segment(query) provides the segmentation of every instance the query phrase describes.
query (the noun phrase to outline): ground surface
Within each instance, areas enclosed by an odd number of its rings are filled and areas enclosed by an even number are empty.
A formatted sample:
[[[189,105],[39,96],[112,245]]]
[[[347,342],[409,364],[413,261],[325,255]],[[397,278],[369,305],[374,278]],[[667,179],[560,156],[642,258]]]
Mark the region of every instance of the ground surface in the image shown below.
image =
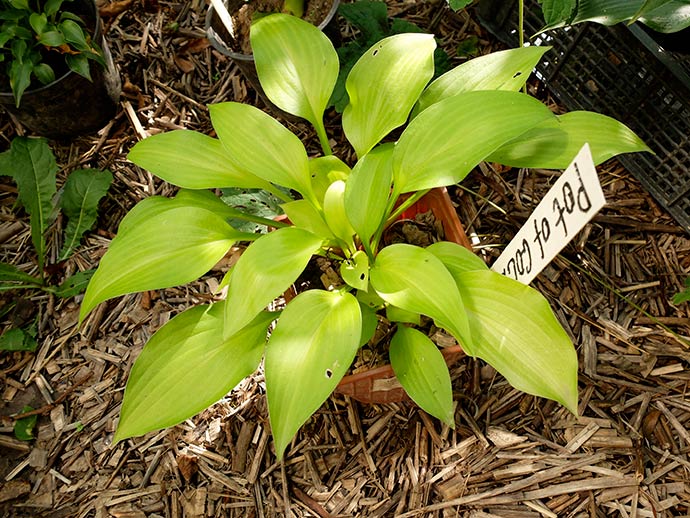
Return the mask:
[[[38,517],[351,516],[473,516],[477,517],[600,516],[687,516],[690,512],[690,403],[688,399],[689,305],[673,306],[669,301],[690,271],[689,237],[614,160],[599,168],[608,205],[532,285],[545,294],[576,344],[580,360],[580,419],[555,404],[520,393],[478,360],[464,359],[452,369],[457,406],[455,430],[448,429],[409,404],[373,406],[333,396],[301,430],[282,463],[276,463],[269,434],[262,376],[257,373],[217,405],[179,426],[110,447],[127,374],[148,337],[170,317],[191,304],[208,299],[221,273],[186,287],[120,298],[101,306],[80,329],[76,327],[78,303],[31,293],[11,294],[25,298],[40,315],[40,343],[37,352],[0,355],[0,517]],[[123,1],[104,5],[111,49],[122,76],[125,91],[118,115],[101,133],[54,145],[63,180],[77,165],[111,169],[116,179],[94,232],[86,239],[78,254],[56,270],[55,277],[96,266],[127,209],[147,195],[173,193],[171,188],[126,161],[127,149],[148,134],[180,127],[210,132],[206,104],[226,100],[260,103],[231,64],[209,48],[203,32],[204,2]],[[451,194],[479,253],[493,256],[513,235],[555,179],[551,172],[497,171],[485,165]],[[494,46],[467,14],[454,15],[440,4],[390,3],[391,11],[436,32],[449,51],[470,35],[479,35],[483,53]],[[0,179],[1,258],[35,272],[26,216],[14,208],[16,193],[8,179]],[[13,438],[11,416],[28,403],[40,409],[37,440],[24,443]],[[16,130],[7,116],[0,114],[0,150],[7,147]],[[315,153],[317,142],[308,128],[288,123],[308,141]],[[59,220],[49,242],[53,254],[59,249]],[[340,150],[344,149],[335,118],[330,129]]]

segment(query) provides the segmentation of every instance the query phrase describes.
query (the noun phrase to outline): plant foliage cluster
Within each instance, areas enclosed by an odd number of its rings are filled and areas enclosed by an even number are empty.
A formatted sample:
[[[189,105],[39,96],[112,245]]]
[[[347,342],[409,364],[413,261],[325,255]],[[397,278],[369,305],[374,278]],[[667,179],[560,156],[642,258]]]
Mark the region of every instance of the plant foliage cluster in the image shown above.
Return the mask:
[[[416,33],[395,34],[372,45],[350,70],[345,85],[349,99],[342,116],[343,131],[358,156],[352,168],[332,154],[323,118],[339,74],[339,57],[329,40],[314,26],[286,14],[272,14],[253,23],[251,38],[259,80],[274,105],[313,124],[324,154],[310,158],[298,137],[269,115],[252,106],[228,101],[209,107],[216,138],[183,129],[155,135],[136,144],[128,155],[131,161],[182,189],[173,199],[153,195],[129,211],[87,288],[80,314],[82,322],[99,303],[129,293],[181,285],[203,276],[240,241],[250,244],[222,281],[216,302],[193,307],[174,317],[152,336],[135,363],[128,380],[115,441],[180,423],[218,400],[264,361],[268,409],[277,454],[280,458],[299,428],[323,403],[347,371],[360,346],[371,338],[380,312],[398,324],[390,345],[390,361],[404,389],[423,409],[453,427],[454,419],[450,375],[437,346],[423,333],[408,324],[424,314],[456,338],[468,355],[484,358],[520,390],[558,401],[575,413],[577,408],[577,358],[574,347],[544,298],[533,289],[490,270],[483,261],[462,246],[443,241],[426,248],[405,244],[381,245],[381,234],[400,214],[432,188],[457,184],[483,159],[521,167],[565,168],[586,140],[598,164],[618,153],[648,150],[626,126],[599,114],[579,112],[558,116],[534,98],[518,92],[547,48],[526,47],[487,55],[462,64],[432,82],[436,44],[432,35]],[[314,255],[326,256],[337,264],[343,283],[330,289],[310,289],[299,294],[279,312],[265,309],[296,281]],[[228,188],[263,190],[280,199],[289,222],[276,222],[225,204],[212,190]],[[237,219],[277,227],[270,234],[249,233],[232,226]],[[396,142],[384,141],[391,131],[407,124]]]
[[[93,42],[81,17],[63,8],[63,4],[73,0],[0,0],[0,64],[2,68],[0,79],[8,82],[18,108],[24,91],[32,84],[33,79],[44,85],[55,81],[56,75],[70,70],[90,80],[89,60],[94,60],[104,66],[103,53],[97,44]]]
[[[31,240],[37,255],[38,274],[33,275],[9,263],[0,262],[0,291],[24,289],[39,289],[62,298],[69,298],[85,290],[92,271],[79,272],[66,279],[58,286],[51,285],[45,273],[48,250],[46,236],[50,227],[60,211],[67,219],[62,246],[58,255],[58,261],[63,261],[70,257],[78,245],[84,233],[92,227],[96,221],[98,204],[107,191],[112,181],[112,175],[108,170],[80,169],[72,172],[61,189],[57,190],[56,175],[58,168],[53,153],[45,139],[17,137],[12,141],[10,149],[0,154],[0,176],[10,176],[18,186],[18,201],[30,217]],[[0,336],[0,350],[34,350],[36,330],[34,323],[26,327],[13,327]],[[16,302],[0,309],[4,313],[14,309]]]

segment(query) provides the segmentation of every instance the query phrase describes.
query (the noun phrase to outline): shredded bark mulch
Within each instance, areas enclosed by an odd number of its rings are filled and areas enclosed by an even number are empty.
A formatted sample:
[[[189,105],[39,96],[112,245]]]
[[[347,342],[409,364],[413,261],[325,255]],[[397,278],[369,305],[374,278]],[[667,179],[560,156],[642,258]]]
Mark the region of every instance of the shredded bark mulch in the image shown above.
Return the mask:
[[[664,517],[690,515],[690,404],[688,400],[690,348],[690,306],[670,303],[690,272],[690,238],[614,159],[598,167],[608,205],[532,284],[547,297],[576,345],[580,360],[580,418],[554,403],[521,393],[483,362],[466,358],[453,367],[457,428],[445,427],[411,404],[365,405],[334,395],[299,432],[281,464],[276,461],[268,424],[263,376],[258,372],[211,408],[175,427],[111,446],[127,374],[149,336],[174,315],[193,304],[208,300],[231,259],[200,281],[184,287],[122,297],[103,304],[78,328],[79,298],[64,301],[39,292],[4,292],[1,301],[18,300],[29,315],[39,312],[39,347],[35,353],[0,353],[0,516],[13,517],[137,518],[314,516],[321,517],[541,517],[578,516]],[[148,195],[174,193],[173,188],[127,161],[126,153],[136,141],[156,132],[182,128],[211,132],[206,105],[230,99],[264,106],[233,65],[209,46],[204,34],[205,2],[118,1],[102,4],[107,36],[124,85],[120,111],[100,133],[52,145],[61,167],[60,182],[76,167],[110,168],[116,178],[96,226],[75,256],[52,269],[54,280],[97,265],[125,212]],[[477,252],[491,259],[506,245],[558,176],[552,171],[501,170],[485,163],[451,194]],[[390,12],[435,32],[452,57],[459,43],[477,35],[480,53],[498,48],[467,12],[455,14],[439,2],[390,1]],[[0,177],[0,258],[35,274],[36,270],[27,218],[16,206],[17,191],[8,179]],[[27,443],[13,437],[14,418],[29,403],[38,415],[37,438]],[[5,149],[17,131],[8,116],[0,113],[0,149]],[[329,124],[337,154],[352,158],[334,116]],[[314,154],[319,146],[311,128],[288,121]],[[58,218],[49,240],[52,265],[59,251],[62,221]],[[345,37],[352,32],[340,22]]]

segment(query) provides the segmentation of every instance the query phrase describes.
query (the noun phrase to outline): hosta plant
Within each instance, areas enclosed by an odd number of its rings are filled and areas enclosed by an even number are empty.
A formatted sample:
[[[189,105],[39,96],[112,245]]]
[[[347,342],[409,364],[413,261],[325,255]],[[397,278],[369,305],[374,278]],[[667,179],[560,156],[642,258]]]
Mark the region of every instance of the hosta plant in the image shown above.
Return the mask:
[[[352,168],[332,154],[323,121],[324,111],[338,75],[338,57],[329,40],[314,26],[288,15],[276,14],[257,20],[250,33],[258,72],[266,94],[280,108],[312,123],[321,143],[324,155],[309,158],[301,141],[276,120],[253,106],[231,102],[209,106],[216,138],[183,129],[153,136],[136,144],[128,156],[135,163],[182,189],[174,199],[155,196],[142,201],[125,217],[86,292],[81,309],[82,321],[99,302],[128,293],[187,284],[209,271],[238,241],[251,243],[220,285],[227,290],[215,303],[196,306],[176,316],[153,335],[134,364],[126,388],[115,441],[177,424],[218,400],[258,367],[263,358],[270,421],[279,458],[301,425],[320,407],[347,371],[360,346],[372,335],[378,310],[400,322],[390,344],[390,361],[405,390],[423,409],[453,427],[454,419],[450,376],[437,346],[411,323],[424,314],[457,339],[467,353],[491,364],[520,390],[560,402],[575,413],[577,408],[577,361],[575,348],[538,291],[489,270],[482,260],[458,245],[441,241],[427,248],[406,244],[380,245],[384,229],[429,189],[458,183],[483,159],[529,167],[564,168],[587,139],[598,162],[618,153],[646,149],[643,143],[623,125],[592,112],[557,116],[537,100],[518,92],[545,48],[522,48],[480,57],[456,68],[427,85],[433,73],[434,38],[426,34],[397,34],[374,45],[353,67],[346,84],[350,101],[342,116],[343,131],[358,156]],[[208,189],[227,187],[262,188],[279,198],[290,223],[266,221],[226,205]],[[311,289],[298,294],[279,312],[265,308],[293,284],[314,255],[330,258],[338,267],[343,283],[330,289]],[[277,228],[267,234],[243,233],[229,223],[246,218]],[[396,143],[384,137],[411,119]]]

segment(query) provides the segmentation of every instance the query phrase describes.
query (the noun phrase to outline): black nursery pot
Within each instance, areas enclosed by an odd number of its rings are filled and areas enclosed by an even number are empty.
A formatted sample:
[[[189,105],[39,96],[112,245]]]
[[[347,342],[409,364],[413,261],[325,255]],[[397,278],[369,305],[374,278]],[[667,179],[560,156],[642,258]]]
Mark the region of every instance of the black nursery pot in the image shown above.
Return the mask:
[[[237,66],[243,75],[268,106],[284,115],[286,115],[268,100],[259,82],[253,55],[232,51],[232,38],[220,19],[212,4],[207,12],[205,23],[206,33],[211,44],[217,51],[231,59]],[[311,2],[326,4],[332,4],[325,18],[318,24],[318,28],[336,45],[340,43],[340,32],[335,19],[340,0],[307,0]],[[231,16],[245,4],[245,0],[225,0],[225,4]]]
[[[121,90],[121,83],[101,29],[101,21],[93,0],[76,0],[69,5],[70,11],[83,16],[86,26],[92,37],[103,49],[106,68],[93,61],[89,61],[92,82],[70,70],[50,84],[33,89],[26,89],[20,100],[20,107],[16,107],[12,92],[0,92],[0,105],[25,127],[35,134],[55,139],[74,137],[78,135],[99,130],[115,115]]]

